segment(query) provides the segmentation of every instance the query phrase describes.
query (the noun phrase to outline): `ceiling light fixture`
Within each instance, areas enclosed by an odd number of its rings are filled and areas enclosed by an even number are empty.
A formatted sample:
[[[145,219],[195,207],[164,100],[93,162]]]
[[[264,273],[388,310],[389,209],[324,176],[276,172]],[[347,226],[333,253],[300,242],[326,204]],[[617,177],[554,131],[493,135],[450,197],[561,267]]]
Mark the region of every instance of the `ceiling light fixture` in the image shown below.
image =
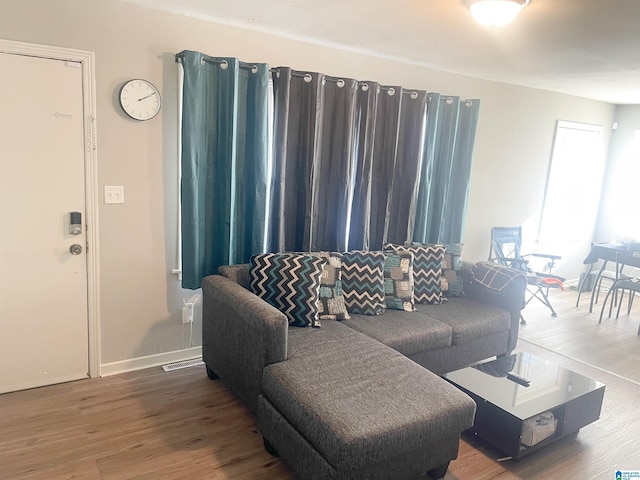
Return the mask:
[[[466,0],[467,5],[476,21],[482,25],[490,27],[500,27],[509,23],[515,19],[519,13],[531,0]]]

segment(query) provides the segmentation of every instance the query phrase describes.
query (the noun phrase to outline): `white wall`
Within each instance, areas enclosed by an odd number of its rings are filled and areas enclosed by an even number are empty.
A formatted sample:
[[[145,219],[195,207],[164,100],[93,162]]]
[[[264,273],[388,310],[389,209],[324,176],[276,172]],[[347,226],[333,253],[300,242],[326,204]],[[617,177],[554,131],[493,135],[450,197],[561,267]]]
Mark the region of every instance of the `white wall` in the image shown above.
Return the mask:
[[[616,108],[614,120],[618,125],[617,129],[612,132],[609,153],[609,160],[605,176],[601,207],[596,233],[594,237],[594,241],[609,241],[615,238],[633,237],[636,241],[640,241],[640,218],[635,207],[638,203],[637,186],[636,182],[640,173],[640,157],[637,151],[632,154],[633,156],[630,163],[626,163],[630,147],[634,139],[635,131],[640,129],[640,105],[621,105]],[[632,205],[625,226],[617,225],[614,217],[628,205]],[[631,185],[624,185],[628,180]],[[627,164],[623,168],[623,163]]]
[[[100,205],[101,318],[102,364],[187,348],[189,344],[189,328],[180,324],[181,301],[193,293],[182,290],[170,270],[175,267],[177,202],[176,173],[176,67],[173,54],[185,49],[196,50],[212,55],[227,56],[343,76],[482,99],[476,144],[465,238],[465,260],[486,259],[490,226],[522,224],[539,214],[556,119],[610,126],[615,107],[604,103],[539,90],[491,82],[225,26],[182,16],[166,14],[108,0],[0,0],[0,38],[94,51],[96,55],[99,185],[125,185],[125,205]],[[118,107],[117,93],[124,80],[143,77],[157,84],[163,95],[164,106],[160,115],[151,121],[138,123],[127,119]],[[578,270],[586,250],[569,259],[566,271]],[[200,345],[199,322],[194,327],[194,343]]]

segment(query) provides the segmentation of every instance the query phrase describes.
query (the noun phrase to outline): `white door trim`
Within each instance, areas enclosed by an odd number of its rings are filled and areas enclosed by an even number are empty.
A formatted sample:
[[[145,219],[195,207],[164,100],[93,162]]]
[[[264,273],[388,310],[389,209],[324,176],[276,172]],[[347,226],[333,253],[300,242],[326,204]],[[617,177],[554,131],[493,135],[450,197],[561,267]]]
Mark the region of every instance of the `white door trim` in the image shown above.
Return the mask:
[[[96,127],[96,115],[95,56],[93,52],[60,47],[26,43],[0,39],[0,52],[66,61],[80,62],[82,68],[84,133],[85,191],[87,237],[87,275],[88,325],[89,377],[97,377],[101,376],[100,365],[100,305],[98,231],[98,207],[99,203],[98,192]]]

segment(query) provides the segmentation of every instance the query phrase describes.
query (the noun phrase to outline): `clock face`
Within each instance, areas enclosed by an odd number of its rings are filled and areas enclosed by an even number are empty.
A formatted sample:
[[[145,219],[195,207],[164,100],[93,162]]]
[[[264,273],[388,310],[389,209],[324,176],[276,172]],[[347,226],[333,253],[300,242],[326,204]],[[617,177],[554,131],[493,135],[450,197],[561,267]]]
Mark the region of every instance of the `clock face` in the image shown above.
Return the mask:
[[[148,120],[156,116],[159,112],[161,108],[161,97],[157,88],[147,80],[135,79],[127,82],[123,85],[120,91],[120,104],[123,109],[131,118],[141,121]]]

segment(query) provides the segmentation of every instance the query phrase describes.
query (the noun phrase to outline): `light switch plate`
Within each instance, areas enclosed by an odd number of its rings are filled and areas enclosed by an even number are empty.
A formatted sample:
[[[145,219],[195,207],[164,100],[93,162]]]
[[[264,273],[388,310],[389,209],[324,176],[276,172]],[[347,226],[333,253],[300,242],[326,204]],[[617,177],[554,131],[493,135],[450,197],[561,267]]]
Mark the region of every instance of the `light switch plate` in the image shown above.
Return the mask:
[[[125,203],[124,196],[124,186],[104,186],[104,204],[121,204]]]

